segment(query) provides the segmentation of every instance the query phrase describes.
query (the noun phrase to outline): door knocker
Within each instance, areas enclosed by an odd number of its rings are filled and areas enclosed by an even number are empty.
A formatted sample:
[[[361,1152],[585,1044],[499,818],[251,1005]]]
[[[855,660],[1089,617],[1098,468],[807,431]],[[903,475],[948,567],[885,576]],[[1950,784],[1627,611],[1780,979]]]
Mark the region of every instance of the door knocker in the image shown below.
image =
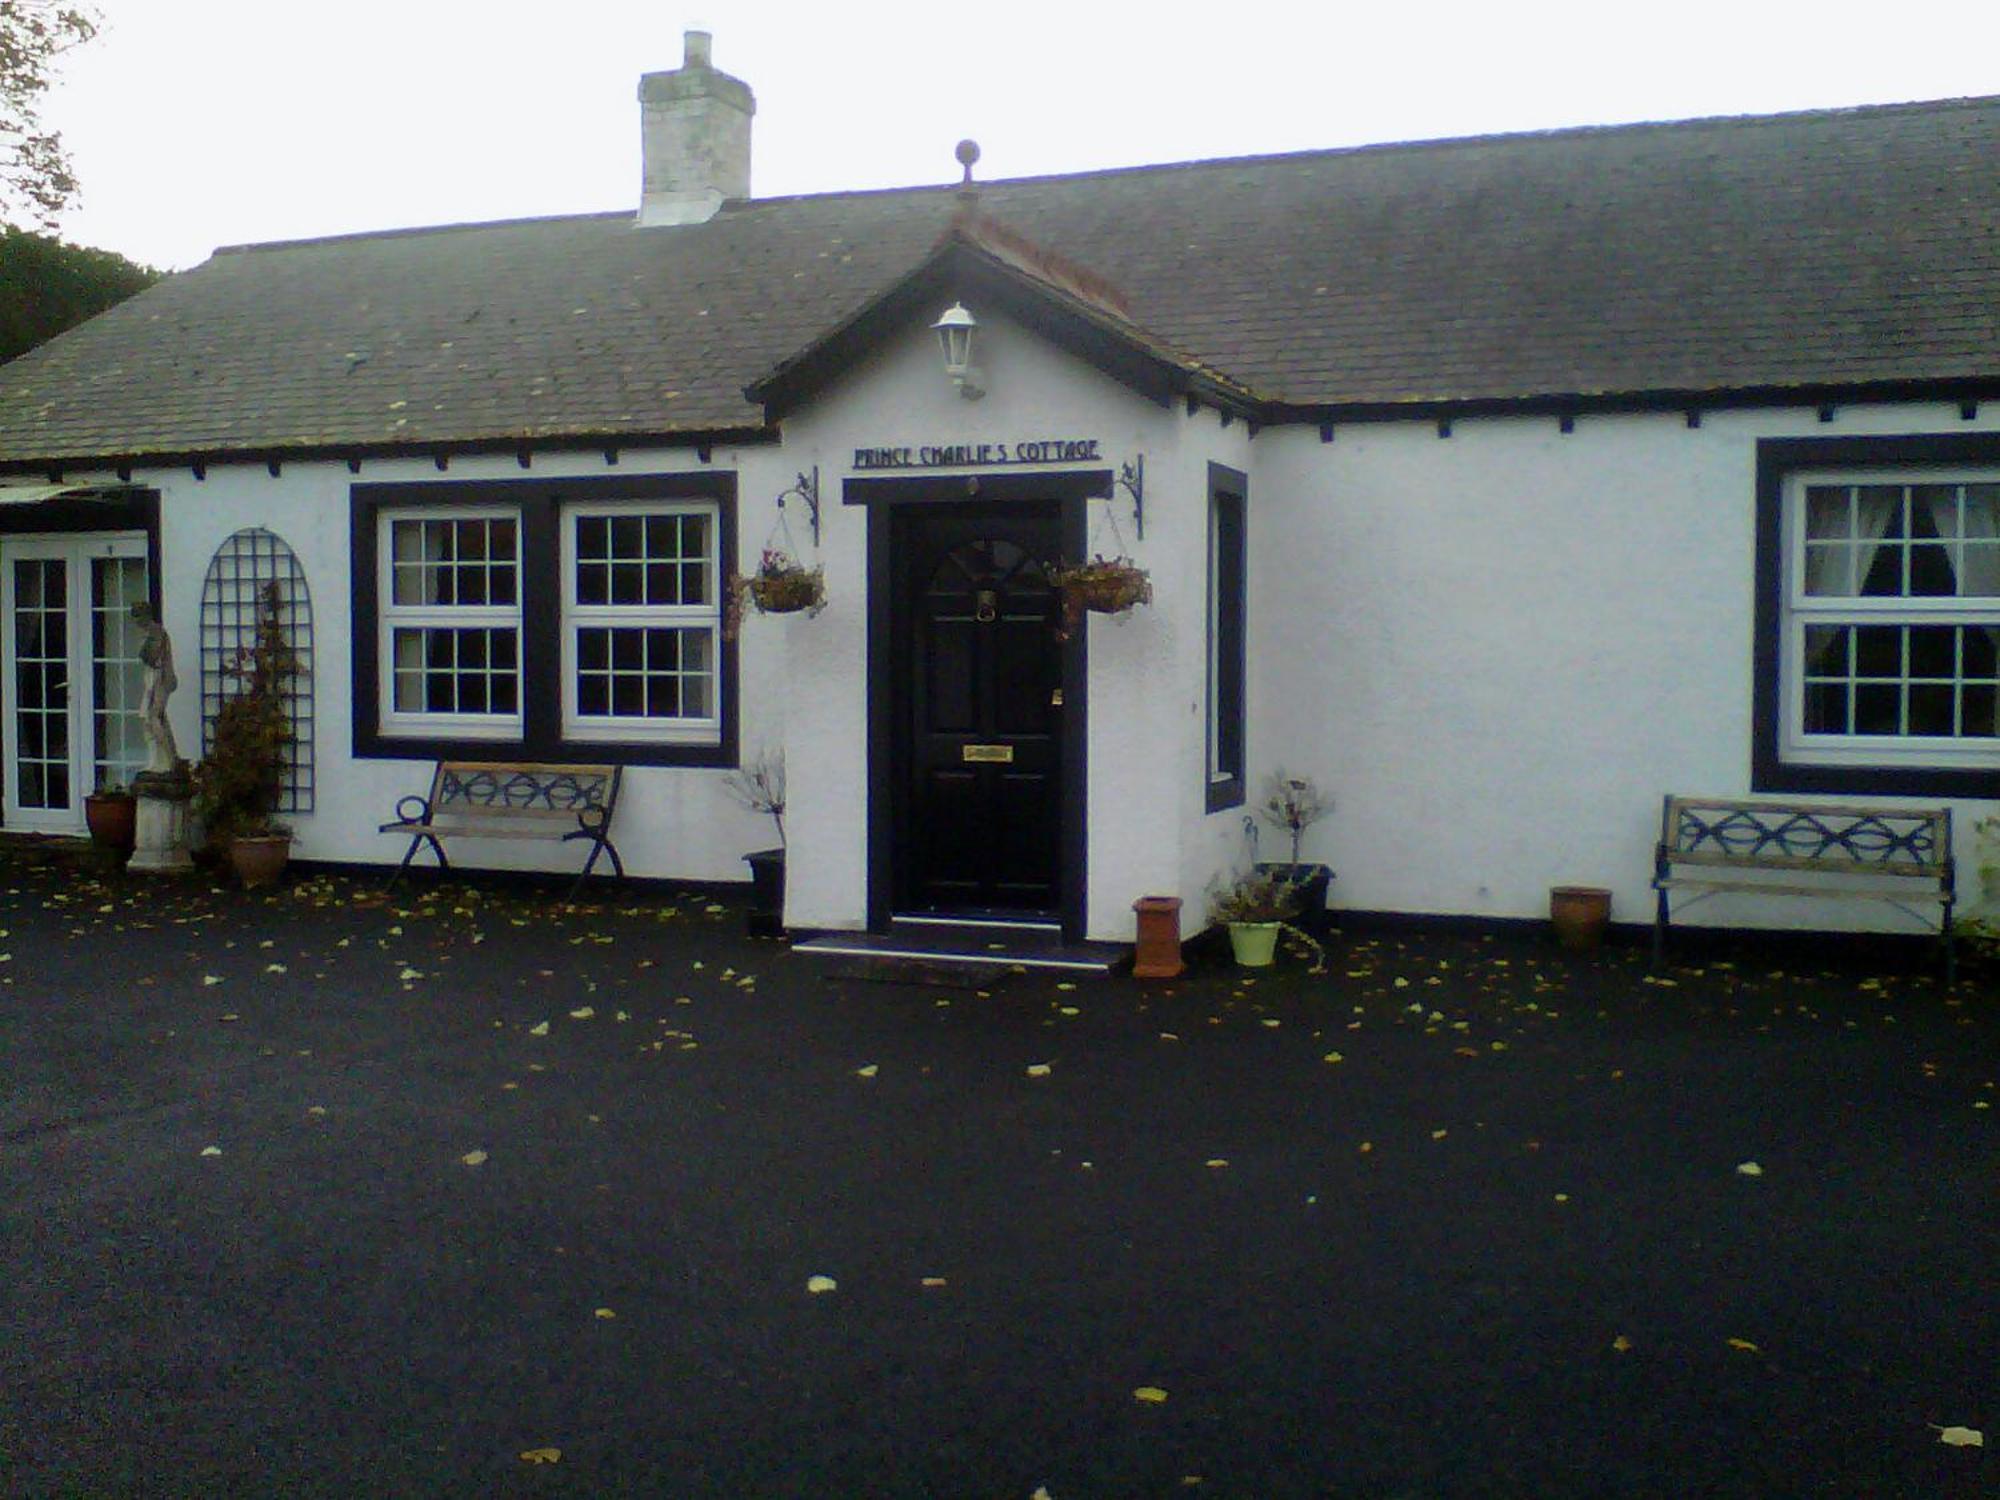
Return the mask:
[[[979,623],[992,623],[997,617],[997,593],[989,589],[982,589],[975,592],[975,620]]]

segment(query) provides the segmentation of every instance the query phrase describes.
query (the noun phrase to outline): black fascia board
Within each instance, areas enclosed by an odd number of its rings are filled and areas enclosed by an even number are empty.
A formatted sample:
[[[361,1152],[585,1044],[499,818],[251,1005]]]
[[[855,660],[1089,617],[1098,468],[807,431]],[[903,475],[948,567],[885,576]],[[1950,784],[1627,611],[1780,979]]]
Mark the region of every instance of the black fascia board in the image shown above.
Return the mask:
[[[182,468],[198,464],[212,466],[357,460],[415,460],[496,454],[517,455],[521,450],[561,452],[648,448],[684,448],[763,445],[782,441],[775,427],[761,425],[680,430],[513,435],[458,439],[315,443],[234,448],[199,448],[0,459],[0,476],[114,468]]]
[[[1991,375],[1718,387],[1669,387],[1598,393],[1556,392],[1506,397],[1437,398],[1403,401],[1312,403],[1266,402],[1260,419],[1271,425],[1367,423],[1489,416],[1550,416],[1757,409],[1891,402],[1929,402],[2000,399],[2000,370]]]

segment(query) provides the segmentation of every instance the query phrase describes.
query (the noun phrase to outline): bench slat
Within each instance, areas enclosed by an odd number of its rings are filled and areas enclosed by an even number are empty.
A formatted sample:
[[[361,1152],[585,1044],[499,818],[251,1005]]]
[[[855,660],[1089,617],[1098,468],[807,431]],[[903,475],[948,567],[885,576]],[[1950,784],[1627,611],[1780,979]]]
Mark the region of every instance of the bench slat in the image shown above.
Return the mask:
[[[1901,899],[1927,899],[1943,903],[1949,899],[1942,890],[1917,891],[1869,889],[1829,886],[1813,886],[1741,881],[1713,881],[1693,879],[1670,878],[1653,882],[1658,890],[1693,889],[1753,895],[1784,895],[1878,900]]]

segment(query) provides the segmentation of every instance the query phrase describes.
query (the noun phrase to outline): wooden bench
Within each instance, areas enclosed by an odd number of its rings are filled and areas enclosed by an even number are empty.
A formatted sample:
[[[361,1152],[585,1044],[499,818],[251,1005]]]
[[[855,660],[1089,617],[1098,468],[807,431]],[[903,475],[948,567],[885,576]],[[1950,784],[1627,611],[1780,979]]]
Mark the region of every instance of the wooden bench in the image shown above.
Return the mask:
[[[1668,795],[1665,800],[1652,884],[1657,894],[1653,963],[1660,964],[1671,918],[1670,891],[1699,891],[1684,907],[1722,892],[1882,900],[1930,925],[1931,917],[1908,902],[1935,902],[1940,908],[1936,926],[1943,946],[1947,983],[1956,977],[1951,923],[1955,898],[1950,808],[1919,809],[1715,799]]]
[[[450,867],[440,840],[448,838],[519,839],[590,843],[589,855],[568,894],[572,899],[603,853],[609,855],[616,877],[624,878],[622,862],[608,835],[621,779],[620,766],[441,761],[436,764],[429,797],[410,795],[399,800],[394,821],[379,826],[379,833],[409,833],[411,844],[390,884],[391,890],[409,869],[420,848],[428,842],[442,870]]]

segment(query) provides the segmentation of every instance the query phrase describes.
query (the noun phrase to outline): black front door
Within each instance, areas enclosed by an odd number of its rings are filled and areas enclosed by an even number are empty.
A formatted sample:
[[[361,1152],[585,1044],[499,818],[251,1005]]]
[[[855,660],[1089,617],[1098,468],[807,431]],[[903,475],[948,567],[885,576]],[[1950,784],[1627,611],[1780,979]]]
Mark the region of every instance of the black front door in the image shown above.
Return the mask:
[[[1061,903],[1063,648],[1055,637],[1056,602],[1046,572],[1058,553],[1061,534],[1057,505],[901,507],[896,518],[892,668],[898,748],[894,883],[896,905],[904,911],[1052,914]]]

